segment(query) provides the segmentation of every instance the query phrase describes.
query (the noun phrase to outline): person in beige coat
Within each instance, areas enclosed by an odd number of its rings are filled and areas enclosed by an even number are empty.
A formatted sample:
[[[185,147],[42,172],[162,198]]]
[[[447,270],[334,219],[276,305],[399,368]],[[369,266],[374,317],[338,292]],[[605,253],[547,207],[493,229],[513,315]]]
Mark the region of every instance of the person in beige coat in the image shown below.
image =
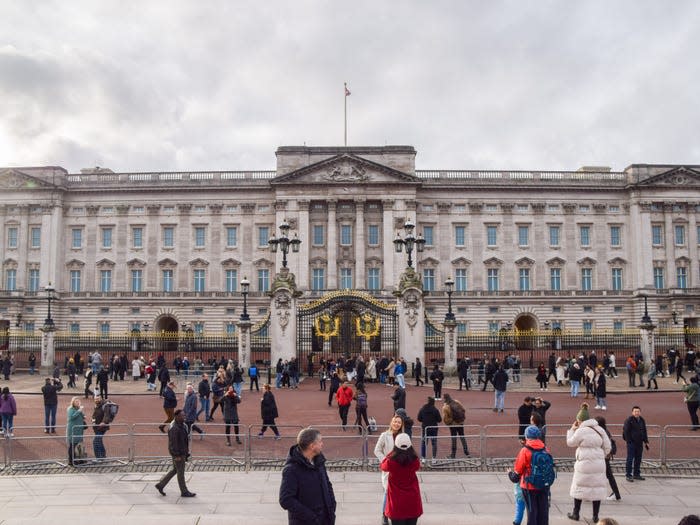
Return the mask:
[[[607,495],[607,484],[605,458],[611,451],[611,443],[604,429],[600,428],[597,421],[589,417],[588,404],[583,403],[572,426],[567,432],[567,446],[576,448],[576,459],[574,467],[574,473],[570,490],[570,494],[574,499],[574,507],[573,512],[566,514],[570,519],[576,521],[580,520],[580,512],[582,501],[591,501],[593,508],[593,522],[598,523],[600,503]]]
[[[397,435],[404,432],[403,425],[403,419],[399,416],[394,416],[391,421],[388,429],[380,435],[375,446],[374,453],[380,462],[394,449],[394,443]],[[388,524],[388,519],[384,512],[386,505],[386,493],[388,486],[388,479],[389,473],[382,471],[382,483],[384,494],[382,509],[382,524]]]

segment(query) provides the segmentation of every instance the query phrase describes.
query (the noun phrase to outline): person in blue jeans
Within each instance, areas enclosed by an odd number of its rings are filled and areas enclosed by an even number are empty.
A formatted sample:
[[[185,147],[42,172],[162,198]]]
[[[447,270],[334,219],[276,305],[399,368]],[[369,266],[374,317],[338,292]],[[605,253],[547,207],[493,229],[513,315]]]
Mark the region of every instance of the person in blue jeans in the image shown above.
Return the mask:
[[[198,392],[200,404],[200,408],[196,413],[196,419],[198,419],[200,414],[204,411],[205,417],[205,421],[209,421],[210,398],[212,390],[206,373],[202,373],[202,378],[198,385]]]
[[[104,408],[104,401],[99,397],[95,399],[95,408],[92,415],[93,430],[95,435],[93,442],[93,450],[95,458],[106,458],[106,450],[104,446],[103,438],[105,434],[109,429],[107,419]]]
[[[54,379],[48,376],[45,380],[45,384],[41,389],[44,400],[45,414],[45,426],[44,433],[56,433],[56,415],[58,402],[57,397],[57,393],[64,387],[59,379]]]

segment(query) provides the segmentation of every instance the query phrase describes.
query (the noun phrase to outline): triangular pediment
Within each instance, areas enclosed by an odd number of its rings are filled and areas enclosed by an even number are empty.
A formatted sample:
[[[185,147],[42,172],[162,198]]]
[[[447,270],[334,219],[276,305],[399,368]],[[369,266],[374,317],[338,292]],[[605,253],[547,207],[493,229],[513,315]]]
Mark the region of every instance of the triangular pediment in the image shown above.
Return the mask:
[[[75,268],[86,266],[84,262],[76,259],[72,259],[66,263],[66,267]]]
[[[466,257],[459,257],[451,261],[452,265],[457,267],[462,266],[467,266],[471,265],[471,261],[470,260],[465,258]]]
[[[487,266],[499,266],[503,265],[503,261],[499,259],[496,257],[492,257],[482,262]]]
[[[636,184],[636,186],[653,186],[676,187],[700,187],[700,172],[696,166],[692,167],[678,166],[653,176]]]
[[[627,264],[626,260],[620,257],[616,257],[608,261],[608,264],[612,266],[623,266]]]
[[[362,184],[394,184],[398,183],[421,184],[421,179],[412,175],[352,154],[339,155],[314,163],[291,172],[277,177],[271,180],[271,185],[288,184],[322,184],[333,185]]]
[[[162,267],[171,266],[177,266],[177,261],[175,261],[169,258],[165,258],[159,261],[158,260],[158,265]]]
[[[145,267],[147,262],[138,258],[134,258],[128,261],[127,262],[127,266],[130,267]]]
[[[201,258],[195,258],[188,263],[190,264],[188,265],[197,267],[208,266],[209,262]]]
[[[554,257],[546,261],[546,264],[550,266],[561,266],[565,265],[566,261],[563,259],[559,257]]]
[[[25,190],[47,188],[55,188],[56,186],[27,174],[16,168],[8,168],[4,169],[0,169],[0,188],[7,190]]]
[[[115,266],[115,262],[106,258],[104,258],[98,261],[97,260],[96,266],[99,267],[113,267]]]
[[[593,259],[589,257],[585,257],[577,261],[577,264],[581,266],[592,266],[596,264],[598,262]]]
[[[231,267],[239,267],[242,263],[236,259],[232,258],[228,258],[228,259],[222,261],[221,264],[224,267],[230,268]]]

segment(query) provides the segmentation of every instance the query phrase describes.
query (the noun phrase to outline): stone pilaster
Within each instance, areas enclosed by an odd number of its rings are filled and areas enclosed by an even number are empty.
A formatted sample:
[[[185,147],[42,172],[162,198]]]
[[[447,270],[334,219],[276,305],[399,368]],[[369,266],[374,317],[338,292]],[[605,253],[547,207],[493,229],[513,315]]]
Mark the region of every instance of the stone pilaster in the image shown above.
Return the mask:
[[[457,324],[456,321],[445,320],[443,323],[444,329],[444,356],[445,362],[444,369],[449,370],[456,369],[457,363],[457,353],[456,328]]]
[[[425,334],[425,316],[422,285],[420,278],[413,268],[407,268],[402,274],[398,289],[395,293],[398,301],[397,305],[399,328],[399,345],[401,356],[405,358],[407,362],[414,362],[416,358],[420,358],[425,364],[424,346]]]
[[[297,325],[296,320],[296,300],[302,293],[298,291],[295,281],[295,276],[288,269],[282,268],[274,280],[270,294],[271,298],[270,313],[270,335],[273,342],[271,349],[271,364],[276,363],[279,359],[286,360],[296,356]]]
[[[251,341],[250,334],[252,322],[248,320],[241,320],[237,323],[238,331],[238,356],[239,366],[245,370],[249,368],[251,351],[250,342]]]
[[[327,241],[328,265],[328,274],[327,287],[331,290],[337,289],[338,285],[337,274],[338,273],[337,262],[338,241],[337,234],[337,220],[336,216],[337,202],[338,201],[332,200],[327,203],[328,209],[328,237]]]

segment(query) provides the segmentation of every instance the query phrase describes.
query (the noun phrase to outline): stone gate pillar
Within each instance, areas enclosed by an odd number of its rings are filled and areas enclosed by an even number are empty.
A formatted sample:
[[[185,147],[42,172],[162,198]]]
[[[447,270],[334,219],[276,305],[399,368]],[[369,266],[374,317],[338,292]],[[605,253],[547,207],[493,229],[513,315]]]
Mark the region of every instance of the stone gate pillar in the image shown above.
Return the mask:
[[[425,318],[422,283],[418,275],[413,268],[409,267],[401,274],[398,290],[393,293],[397,298],[399,349],[399,357],[404,357],[407,363],[413,363],[417,357],[425,364],[425,349],[424,345],[425,335]]]
[[[273,283],[271,292],[270,321],[271,353],[271,362],[270,366],[274,367],[279,358],[286,360],[297,356],[296,346],[297,338],[297,309],[296,300],[301,294],[296,287],[294,274],[289,272],[288,268],[282,268]]]
[[[251,348],[250,343],[250,333],[252,322],[248,320],[241,320],[237,323],[238,329],[238,339],[239,361],[239,366],[245,370],[249,369],[250,363]]]
[[[41,350],[41,363],[42,373],[51,375],[55,362],[55,343],[54,339],[55,331],[55,326],[46,326],[42,327]]]
[[[444,355],[445,363],[444,368],[447,370],[454,370],[457,366],[457,340],[456,342],[457,335],[456,330],[457,322],[453,320],[446,320],[443,322],[444,330]]]

